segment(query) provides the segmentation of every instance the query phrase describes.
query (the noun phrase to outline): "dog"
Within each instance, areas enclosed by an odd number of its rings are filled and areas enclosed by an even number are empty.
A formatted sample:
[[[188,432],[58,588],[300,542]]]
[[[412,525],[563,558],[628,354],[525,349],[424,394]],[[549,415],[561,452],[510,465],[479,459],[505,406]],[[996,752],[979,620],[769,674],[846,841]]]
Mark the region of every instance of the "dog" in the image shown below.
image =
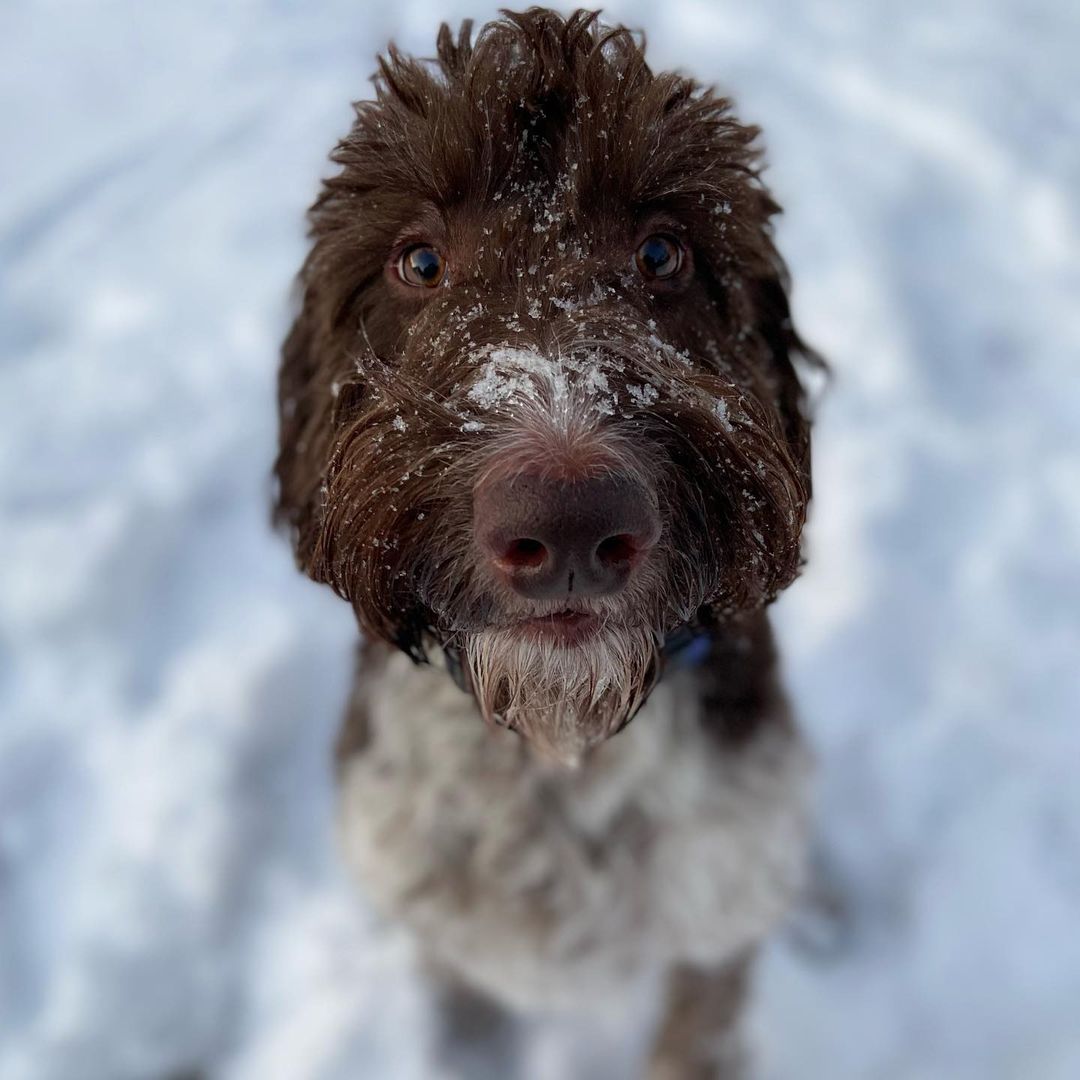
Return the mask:
[[[374,904],[414,930],[445,1007],[449,1048],[496,1037],[519,1011],[591,1006],[650,976],[665,983],[665,1002],[646,1072],[654,1079],[742,1076],[748,1060],[738,1021],[755,952],[797,895],[803,875],[810,762],[780,685],[766,605],[796,577],[811,485],[807,371],[823,363],[795,331],[771,222],[779,209],[762,180],[758,130],[735,120],[729,100],[683,75],[650,71],[641,37],[581,10],[567,17],[537,7],[455,35],[443,24],[430,62],[389,50],[379,62],[374,99],[355,104],[355,121],[309,214],[312,245],[299,279],[300,309],[282,350],[277,519],[289,527],[299,567],[352,604],[362,632],[355,686],[338,747],[341,841],[345,858]]]

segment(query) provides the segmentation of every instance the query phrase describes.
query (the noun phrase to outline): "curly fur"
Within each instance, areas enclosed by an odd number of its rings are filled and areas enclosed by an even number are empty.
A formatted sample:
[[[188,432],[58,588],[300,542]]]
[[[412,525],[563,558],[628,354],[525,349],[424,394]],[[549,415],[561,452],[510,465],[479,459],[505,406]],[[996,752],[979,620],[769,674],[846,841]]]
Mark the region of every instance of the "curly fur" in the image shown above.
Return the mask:
[[[486,25],[473,43],[468,22],[455,40],[444,26],[434,63],[390,53],[380,63],[375,100],[357,104],[355,125],[332,156],[341,172],[327,181],[311,212],[312,249],[302,273],[303,307],[285,346],[280,388],[279,518],[292,526],[300,565],[350,599],[365,631],[420,655],[427,631],[439,638],[487,615],[467,552],[444,541],[469,537],[472,482],[500,436],[517,421],[512,408],[482,411],[469,395],[491,350],[511,346],[561,356],[587,361],[606,385],[607,421],[629,442],[664,460],[670,560],[661,621],[674,626],[703,604],[726,613],[765,603],[795,576],[809,487],[808,428],[795,362],[810,356],[790,323],[784,267],[774,247],[769,221],[777,208],[760,179],[756,129],[736,122],[727,100],[679,75],[651,73],[638,40],[626,29],[605,29],[586,11],[565,18],[537,9]],[[650,296],[628,271],[634,238],[648,222],[661,220],[691,243],[695,272],[690,287],[677,296]],[[452,287],[419,297],[401,296],[388,284],[384,267],[405,244],[434,235],[449,249],[456,266]]]
[[[350,601],[367,641],[341,747],[345,848],[377,899],[418,927],[433,952],[476,984],[521,1004],[557,986],[592,986],[650,964],[714,965],[721,975],[684,975],[680,986],[708,984],[729,1025],[753,947],[782,911],[798,877],[804,758],[779,690],[764,606],[796,577],[810,489],[809,422],[800,370],[820,363],[792,326],[786,270],[772,239],[776,205],[762,179],[757,129],[735,120],[729,100],[681,75],[650,70],[641,38],[581,10],[567,17],[537,7],[455,35],[443,25],[432,61],[412,59],[391,48],[379,64],[374,100],[361,102],[310,214],[312,246],[300,276],[300,310],[284,347],[280,377],[277,519],[290,527],[299,566]],[[513,627],[566,605],[517,596],[481,556],[473,526],[475,498],[494,471],[522,467],[556,478],[625,475],[652,501],[661,534],[623,592],[574,600],[574,611],[600,620],[592,639],[575,648],[514,636]],[[717,1037],[703,1008],[668,1022],[657,1076],[718,1076]],[[690,271],[663,285],[644,282],[632,259],[640,240],[659,230],[681,241]],[[665,635],[692,621],[709,630],[708,658],[698,669],[663,681]],[[393,272],[400,253],[421,242],[446,256],[446,277],[437,289],[408,289]],[[395,649],[417,662],[459,652],[474,698],[460,694],[439,670],[416,671]],[[476,713],[525,737],[486,728]],[[579,766],[562,774],[541,757]],[[632,731],[611,739],[637,713]]]

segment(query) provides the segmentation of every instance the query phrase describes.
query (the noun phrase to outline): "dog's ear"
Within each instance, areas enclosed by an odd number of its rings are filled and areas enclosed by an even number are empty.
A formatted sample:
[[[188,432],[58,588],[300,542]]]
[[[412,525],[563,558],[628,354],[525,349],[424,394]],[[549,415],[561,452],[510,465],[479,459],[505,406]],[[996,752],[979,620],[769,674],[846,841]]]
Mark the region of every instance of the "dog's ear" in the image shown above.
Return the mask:
[[[276,490],[274,522],[289,529],[298,566],[317,580],[324,579],[315,552],[323,518],[324,488],[334,431],[339,427],[345,412],[354,413],[364,390],[360,380],[342,380],[332,362],[335,352],[331,343],[323,340],[326,333],[317,292],[309,283],[303,293],[302,306],[283,345],[278,382],[279,448],[274,468]]]
[[[816,374],[821,375],[828,372],[823,358],[802,339],[794,326],[789,303],[790,278],[785,263],[773,245],[771,236],[767,239],[770,270],[752,281],[750,291],[755,313],[756,330],[771,355],[774,386],[784,420],[785,432],[794,460],[798,465],[807,496],[811,493],[810,453],[811,389],[807,382]]]
[[[309,297],[305,296],[304,303],[283,345],[278,381],[279,446],[274,468],[276,482],[275,523],[289,528],[298,564],[304,571],[308,569],[321,512],[319,504],[322,471],[309,441],[319,436],[317,418],[325,413],[314,387],[318,377],[317,351],[314,346],[315,322]]]

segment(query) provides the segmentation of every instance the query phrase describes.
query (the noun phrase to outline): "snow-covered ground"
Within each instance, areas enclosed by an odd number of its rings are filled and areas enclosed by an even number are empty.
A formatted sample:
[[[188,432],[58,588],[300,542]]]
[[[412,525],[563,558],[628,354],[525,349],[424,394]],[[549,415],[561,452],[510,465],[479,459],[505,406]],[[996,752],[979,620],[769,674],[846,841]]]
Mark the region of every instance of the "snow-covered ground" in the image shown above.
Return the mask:
[[[197,1068],[230,1080],[427,1080],[439,1074],[424,1052],[425,1007],[404,941],[360,907],[334,859],[328,754],[347,681],[353,629],[346,606],[301,579],[267,522],[276,348],[286,322],[289,281],[303,254],[302,213],[386,39],[429,54],[438,19],[491,15],[486,3],[58,3],[9,0],[0,9],[0,1076],[5,1080],[163,1080]],[[753,1018],[774,1080],[1068,1080],[1080,1076],[1080,85],[1080,9],[1064,0],[641,2],[608,3],[609,14],[649,28],[653,60],[721,81],[766,131],[801,325],[833,362],[836,378],[820,411],[809,571],[777,608],[791,687],[821,757],[822,860],[839,917],[800,916],[768,953]],[[529,1054],[531,1080],[625,1080],[636,1035],[618,1015],[588,1034],[538,1030]]]

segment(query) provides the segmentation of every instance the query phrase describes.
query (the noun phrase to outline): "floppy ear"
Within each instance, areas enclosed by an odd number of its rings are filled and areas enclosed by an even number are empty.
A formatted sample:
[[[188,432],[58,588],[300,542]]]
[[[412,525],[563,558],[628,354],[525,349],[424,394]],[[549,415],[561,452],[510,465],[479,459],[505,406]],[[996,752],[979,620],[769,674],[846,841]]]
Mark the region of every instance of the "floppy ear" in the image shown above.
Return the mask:
[[[305,290],[303,306],[283,345],[278,381],[279,440],[274,472],[277,484],[274,518],[276,523],[289,527],[298,565],[307,572],[322,516],[321,492],[325,446],[319,445],[324,440],[327,395],[319,393],[319,369],[315,339],[314,303],[309,291]]]
[[[364,388],[357,379],[340,379],[340,366],[336,361],[340,346],[327,330],[316,289],[309,284],[304,291],[302,306],[283,345],[278,382],[279,438],[274,473],[276,480],[275,523],[289,528],[298,566],[317,580],[325,580],[314,554],[322,525],[324,506],[324,486],[334,440],[343,420],[354,412]]]
[[[788,296],[790,280],[786,265],[772,246],[770,240],[772,272],[753,280],[752,288],[756,317],[756,328],[771,354],[776,392],[784,419],[785,431],[794,461],[798,464],[807,497],[811,495],[810,452],[811,408],[805,379],[812,371],[827,372],[823,358],[803,341],[793,324]]]

